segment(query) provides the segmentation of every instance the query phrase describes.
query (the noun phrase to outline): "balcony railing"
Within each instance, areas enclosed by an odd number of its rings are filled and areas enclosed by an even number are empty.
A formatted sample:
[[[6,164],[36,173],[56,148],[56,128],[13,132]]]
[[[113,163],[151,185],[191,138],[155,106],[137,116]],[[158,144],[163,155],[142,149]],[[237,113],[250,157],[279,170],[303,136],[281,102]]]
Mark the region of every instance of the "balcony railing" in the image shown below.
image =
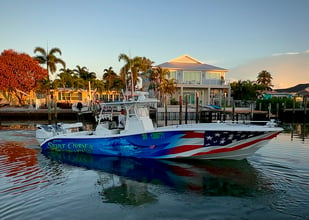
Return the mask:
[[[227,85],[229,84],[229,80],[213,79],[205,79],[207,80],[202,80],[202,82],[194,80],[186,81],[184,81],[176,80],[177,84],[182,84],[199,85]]]

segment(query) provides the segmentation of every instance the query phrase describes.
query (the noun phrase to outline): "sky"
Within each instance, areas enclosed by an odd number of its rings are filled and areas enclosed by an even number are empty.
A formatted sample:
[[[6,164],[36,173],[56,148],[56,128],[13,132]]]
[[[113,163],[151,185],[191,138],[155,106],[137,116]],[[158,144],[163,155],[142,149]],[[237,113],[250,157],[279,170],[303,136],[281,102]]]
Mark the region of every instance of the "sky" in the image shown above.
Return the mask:
[[[274,88],[285,88],[293,86],[299,83],[309,83],[309,0],[137,0],[18,0],[0,0],[0,52],[7,49],[11,49],[34,56],[34,48],[39,46],[48,49],[58,47],[62,52],[61,58],[66,62],[67,68],[75,69],[76,65],[87,67],[89,71],[95,72],[98,78],[102,78],[104,70],[112,67],[117,74],[125,62],[117,60],[120,54],[124,53],[131,57],[140,56],[148,58],[158,65],[185,54],[187,54],[204,63],[227,69],[226,80],[255,80],[259,72],[263,70],[270,72],[273,78]]]

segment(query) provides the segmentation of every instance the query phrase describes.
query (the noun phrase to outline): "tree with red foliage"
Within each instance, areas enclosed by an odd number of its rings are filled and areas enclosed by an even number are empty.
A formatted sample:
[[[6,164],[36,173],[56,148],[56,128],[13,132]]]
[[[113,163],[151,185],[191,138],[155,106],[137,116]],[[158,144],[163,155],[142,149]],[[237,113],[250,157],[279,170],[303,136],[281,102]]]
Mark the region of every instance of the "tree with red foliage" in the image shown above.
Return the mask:
[[[7,98],[11,95],[15,96],[18,100],[19,104],[21,105],[25,104],[25,95],[29,94],[31,90],[35,90],[39,86],[39,82],[47,78],[47,70],[41,67],[38,61],[34,60],[32,57],[25,53],[18,53],[11,49],[9,50],[5,50],[1,53],[0,58],[0,90]]]

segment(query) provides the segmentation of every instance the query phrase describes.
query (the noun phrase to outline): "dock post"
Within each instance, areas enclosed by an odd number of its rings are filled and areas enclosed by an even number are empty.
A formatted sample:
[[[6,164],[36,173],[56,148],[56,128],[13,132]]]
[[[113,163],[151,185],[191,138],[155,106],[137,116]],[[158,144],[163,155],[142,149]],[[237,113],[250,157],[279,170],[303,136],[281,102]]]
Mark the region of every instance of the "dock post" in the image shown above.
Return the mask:
[[[167,96],[165,96],[164,99],[165,112],[164,117],[165,115],[165,126],[167,126]]]
[[[254,103],[252,102],[250,102],[250,121],[253,121],[254,119]]]
[[[185,124],[187,124],[188,116],[188,95],[186,95],[185,106]]]
[[[292,117],[292,123],[294,123],[295,115],[295,95],[293,98],[293,104]]]
[[[307,108],[306,110],[307,106],[307,96],[303,96],[304,112],[304,118],[302,126],[302,140],[304,143],[305,139],[305,129],[307,120],[307,116],[306,114]]]
[[[224,94],[224,110],[223,121],[226,121],[226,91]]]
[[[271,103],[269,103],[268,110],[268,120],[270,120],[271,116]]]
[[[277,103],[276,106],[276,119],[279,120],[279,103]]]
[[[179,101],[179,124],[182,124],[182,97],[180,94]]]
[[[232,122],[234,123],[235,107],[235,103],[233,100],[232,109]]]
[[[196,92],[196,123],[198,123],[199,119],[199,101],[198,92]]]

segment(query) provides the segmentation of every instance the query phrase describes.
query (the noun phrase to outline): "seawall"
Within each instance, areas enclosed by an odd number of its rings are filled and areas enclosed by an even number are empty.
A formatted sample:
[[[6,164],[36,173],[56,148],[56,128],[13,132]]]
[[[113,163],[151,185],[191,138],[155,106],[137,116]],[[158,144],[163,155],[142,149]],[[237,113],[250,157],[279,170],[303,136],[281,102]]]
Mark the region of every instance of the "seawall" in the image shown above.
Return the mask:
[[[4,108],[0,108],[0,122],[23,121],[25,120],[30,121],[48,121],[48,109],[38,109],[24,108],[2,107]],[[57,109],[56,114],[54,110],[51,111],[52,120],[58,119],[56,120],[60,121],[75,120],[75,121],[79,119],[77,113],[70,109]]]

